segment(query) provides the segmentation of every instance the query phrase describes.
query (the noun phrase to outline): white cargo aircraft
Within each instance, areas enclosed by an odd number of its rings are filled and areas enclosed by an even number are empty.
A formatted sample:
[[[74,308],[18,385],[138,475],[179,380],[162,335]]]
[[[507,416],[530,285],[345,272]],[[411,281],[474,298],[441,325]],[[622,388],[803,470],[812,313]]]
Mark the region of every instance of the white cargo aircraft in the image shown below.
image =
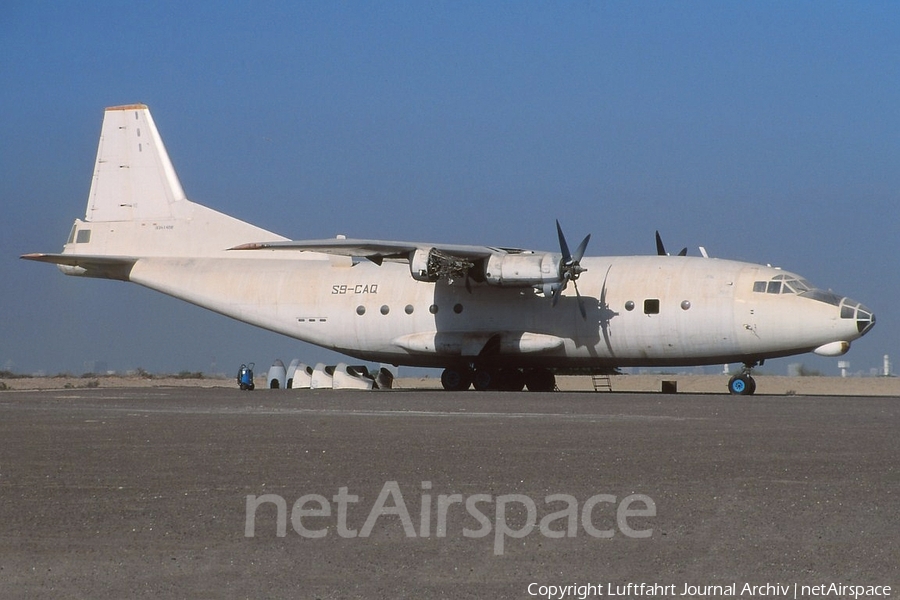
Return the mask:
[[[245,322],[361,359],[397,365],[443,368],[442,383],[447,390],[475,389],[554,390],[554,370],[572,368],[600,371],[632,366],[658,367],[742,363],[745,368],[727,383],[732,394],[752,394],[756,387],[750,370],[767,359],[809,352],[839,357],[875,324],[874,314],[858,302],[816,287],[797,275],[768,266],[705,257],[667,256],[660,241],[657,256],[584,257],[589,235],[571,252],[557,222],[560,252],[477,246],[352,239],[293,241],[187,200],[147,106],[130,104],[106,109],[85,218],[76,220],[61,254],[28,254],[21,258],[57,264],[65,274],[131,281]]]

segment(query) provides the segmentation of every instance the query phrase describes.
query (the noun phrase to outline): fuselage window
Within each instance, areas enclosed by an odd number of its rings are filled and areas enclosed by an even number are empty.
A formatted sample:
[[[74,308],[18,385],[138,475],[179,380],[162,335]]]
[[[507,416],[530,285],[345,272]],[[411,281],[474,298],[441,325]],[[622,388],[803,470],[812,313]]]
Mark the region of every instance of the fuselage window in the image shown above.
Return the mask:
[[[660,299],[645,299],[644,304],[644,314],[658,314],[660,310]]]
[[[77,231],[76,238],[76,243],[89,243],[91,238],[91,229],[85,229]]]
[[[414,312],[414,308],[413,305],[409,304],[407,306],[406,304],[405,310],[406,314],[411,314]]]
[[[389,314],[390,310],[389,306],[385,305],[383,305],[380,310],[380,311],[382,315],[386,315]]]
[[[463,308],[462,304],[455,304],[453,309],[456,314],[460,314],[463,310]]]
[[[434,304],[432,304],[429,308],[429,312],[432,314],[437,314],[439,309],[438,305]]]
[[[365,306],[359,305],[356,310],[357,314],[361,316],[365,314],[366,310]]]
[[[630,300],[625,302],[625,309],[628,311],[632,311],[635,307],[635,303]]]

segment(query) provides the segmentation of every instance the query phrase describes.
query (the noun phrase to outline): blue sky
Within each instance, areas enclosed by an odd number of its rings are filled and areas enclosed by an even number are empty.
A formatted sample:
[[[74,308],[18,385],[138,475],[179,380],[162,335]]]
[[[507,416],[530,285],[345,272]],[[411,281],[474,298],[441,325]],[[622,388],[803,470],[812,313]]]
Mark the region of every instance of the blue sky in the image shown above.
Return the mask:
[[[20,253],[60,250],[74,219],[84,215],[103,107],[136,102],[148,103],[189,198],[293,238],[354,237],[426,240],[555,249],[557,217],[573,240],[593,234],[589,254],[652,254],[656,228],[671,248],[704,246],[715,256],[777,265],[863,302],[876,312],[879,324],[846,355],[854,372],[880,367],[884,353],[900,361],[897,205],[900,190],[900,7],[896,3],[630,2],[230,2],[66,3],[13,1],[0,7],[0,201],[6,221],[0,244],[0,369],[79,373],[92,361],[105,361],[112,369],[209,370],[212,363],[229,373],[246,360],[268,365],[275,358],[329,361],[334,355],[128,284],[65,277],[53,267],[21,261]],[[769,372],[784,373],[788,362],[800,362],[829,374],[837,374],[836,360],[807,356],[772,362]]]

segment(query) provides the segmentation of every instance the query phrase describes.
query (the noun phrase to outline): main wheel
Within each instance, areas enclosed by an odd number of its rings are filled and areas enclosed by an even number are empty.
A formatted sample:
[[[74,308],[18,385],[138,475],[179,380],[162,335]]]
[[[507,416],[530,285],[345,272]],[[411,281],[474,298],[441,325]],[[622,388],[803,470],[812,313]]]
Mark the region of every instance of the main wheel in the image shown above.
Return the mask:
[[[459,369],[453,368],[448,368],[443,371],[441,377],[441,382],[444,389],[448,391],[460,391],[467,390],[471,383],[472,376],[470,370],[463,368]]]
[[[756,382],[748,373],[732,376],[728,383],[728,390],[733,395],[752,395],[756,389]]]
[[[500,377],[499,388],[505,391],[522,391],[525,386],[525,375],[520,369],[514,368],[505,368],[500,371]]]
[[[498,371],[491,369],[480,368],[475,370],[473,381],[474,388],[479,391],[484,391],[492,389],[498,389],[499,375]]]

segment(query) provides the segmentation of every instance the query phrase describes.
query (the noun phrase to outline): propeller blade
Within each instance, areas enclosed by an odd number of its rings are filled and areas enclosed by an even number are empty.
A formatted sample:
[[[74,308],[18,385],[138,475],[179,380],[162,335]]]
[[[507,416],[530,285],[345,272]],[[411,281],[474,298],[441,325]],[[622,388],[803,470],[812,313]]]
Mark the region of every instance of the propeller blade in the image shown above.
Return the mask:
[[[592,235],[588,234],[576,249],[574,254],[572,258],[575,263],[579,263],[583,257],[586,250],[586,248],[591,236]]]
[[[659,231],[657,229],[656,234],[656,242],[657,254],[660,256],[666,256],[667,254],[660,235]]]
[[[556,288],[554,289],[552,297],[552,301],[551,303],[554,308],[557,304],[562,291],[565,286],[565,282],[561,282],[563,283],[558,284]]]
[[[557,227],[559,243],[562,254],[563,260],[565,263],[569,263],[572,258],[564,235],[558,220],[556,220],[556,227]]]
[[[655,233],[657,253],[660,256],[667,256],[669,255],[666,251],[659,232],[658,229]],[[687,249],[685,246],[678,254],[678,256],[687,256]]]

